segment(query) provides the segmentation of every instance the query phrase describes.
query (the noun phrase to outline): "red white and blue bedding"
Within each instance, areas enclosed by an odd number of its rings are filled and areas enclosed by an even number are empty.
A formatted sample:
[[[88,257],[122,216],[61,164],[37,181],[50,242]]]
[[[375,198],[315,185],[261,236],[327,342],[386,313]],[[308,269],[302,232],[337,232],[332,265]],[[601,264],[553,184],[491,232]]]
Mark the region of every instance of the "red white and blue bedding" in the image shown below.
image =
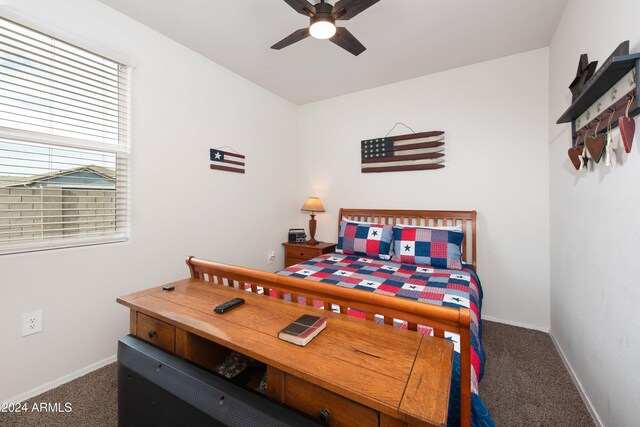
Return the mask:
[[[331,253],[289,267],[278,274],[351,288],[443,306],[469,308],[471,317],[471,377],[472,399],[472,425],[486,427],[495,425],[486,407],[478,395],[478,384],[484,373],[485,356],[481,339],[482,334],[480,313],[483,294],[479,278],[473,269],[465,265],[462,270],[452,270],[412,264],[405,264],[355,255]],[[460,372],[459,335],[445,332],[445,338],[454,342],[455,349],[448,426],[459,426]],[[432,329],[421,325],[417,329],[423,333],[432,334]],[[350,315],[364,317],[364,313],[354,310],[349,310]],[[394,324],[398,327],[407,328],[406,322],[395,320]],[[322,307],[322,301],[314,301],[314,306]],[[383,322],[382,316],[377,316],[376,321]],[[304,303],[304,298],[300,297],[299,302]]]

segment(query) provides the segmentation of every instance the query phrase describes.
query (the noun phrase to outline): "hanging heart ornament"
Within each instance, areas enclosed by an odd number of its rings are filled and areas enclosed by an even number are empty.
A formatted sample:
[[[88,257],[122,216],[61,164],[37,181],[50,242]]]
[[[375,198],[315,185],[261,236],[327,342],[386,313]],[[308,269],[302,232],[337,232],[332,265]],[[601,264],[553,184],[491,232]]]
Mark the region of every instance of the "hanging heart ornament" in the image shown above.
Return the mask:
[[[583,165],[583,161],[582,154],[583,156],[584,147],[580,145],[576,147],[572,147],[568,149],[568,155],[573,165],[576,170],[581,170]]]
[[[619,127],[622,140],[624,147],[626,153],[630,153],[632,147],[635,131],[635,120],[629,116],[629,111],[633,98],[631,98],[628,103],[625,116],[620,118],[618,122]]]
[[[619,126],[621,134],[622,139],[626,153],[630,153],[632,147],[635,130],[635,120],[629,117],[621,117],[619,120]]]
[[[596,164],[600,162],[606,143],[606,135],[604,134],[598,135],[598,131],[600,120],[596,124],[595,129],[594,136],[585,140],[585,147],[587,151],[588,157],[592,158]]]
[[[590,157],[596,162],[594,163],[599,163],[604,152],[605,147],[607,142],[606,135],[601,133],[600,135],[588,139],[585,144],[589,153]]]

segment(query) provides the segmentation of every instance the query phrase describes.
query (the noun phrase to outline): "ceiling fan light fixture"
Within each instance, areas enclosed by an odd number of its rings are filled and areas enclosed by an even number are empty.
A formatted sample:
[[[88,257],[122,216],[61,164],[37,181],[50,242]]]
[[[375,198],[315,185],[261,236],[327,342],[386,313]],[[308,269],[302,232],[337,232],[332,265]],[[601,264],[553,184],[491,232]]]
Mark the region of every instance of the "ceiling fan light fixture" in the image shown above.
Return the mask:
[[[357,57],[367,49],[344,26],[336,27],[335,22],[339,20],[348,20],[359,14],[381,0],[339,0],[334,5],[321,0],[313,5],[309,0],[283,0],[297,12],[310,18],[310,23],[308,27],[298,29],[272,46],[271,49],[279,50],[312,36],[317,39],[327,39]]]
[[[336,32],[336,28],[335,24],[333,20],[329,18],[315,18],[311,24],[309,31],[311,36],[317,39],[328,39],[334,36]]]

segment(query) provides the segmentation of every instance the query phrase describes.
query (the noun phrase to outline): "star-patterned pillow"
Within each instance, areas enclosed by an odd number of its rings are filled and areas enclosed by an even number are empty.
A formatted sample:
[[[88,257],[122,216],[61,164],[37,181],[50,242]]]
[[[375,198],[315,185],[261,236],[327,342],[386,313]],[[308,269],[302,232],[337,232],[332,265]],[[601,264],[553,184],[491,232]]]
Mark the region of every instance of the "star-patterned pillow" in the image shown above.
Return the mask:
[[[465,235],[461,232],[450,230],[433,229],[413,227],[393,227],[394,247],[393,261],[401,263],[419,264],[448,269],[462,269],[462,257],[461,245]]]
[[[385,260],[390,260],[392,253],[392,247],[391,243],[393,238],[392,226],[379,224],[367,223],[358,223],[347,221],[341,221],[339,237],[336,252],[348,255],[356,255],[373,257]]]

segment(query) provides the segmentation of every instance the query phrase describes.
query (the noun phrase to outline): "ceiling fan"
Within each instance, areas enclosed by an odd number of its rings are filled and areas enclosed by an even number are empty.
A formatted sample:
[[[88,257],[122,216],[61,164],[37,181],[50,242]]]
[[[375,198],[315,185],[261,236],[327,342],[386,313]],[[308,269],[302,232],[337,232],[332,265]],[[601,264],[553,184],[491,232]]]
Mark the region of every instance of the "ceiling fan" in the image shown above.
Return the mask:
[[[314,5],[305,0],[283,0],[300,14],[310,17],[310,26],[295,31],[271,47],[273,49],[279,50],[301,40],[309,36],[320,39],[327,39],[356,56],[367,49],[344,27],[336,27],[335,20],[348,20],[357,15],[380,0],[339,0],[334,6],[322,0]]]

